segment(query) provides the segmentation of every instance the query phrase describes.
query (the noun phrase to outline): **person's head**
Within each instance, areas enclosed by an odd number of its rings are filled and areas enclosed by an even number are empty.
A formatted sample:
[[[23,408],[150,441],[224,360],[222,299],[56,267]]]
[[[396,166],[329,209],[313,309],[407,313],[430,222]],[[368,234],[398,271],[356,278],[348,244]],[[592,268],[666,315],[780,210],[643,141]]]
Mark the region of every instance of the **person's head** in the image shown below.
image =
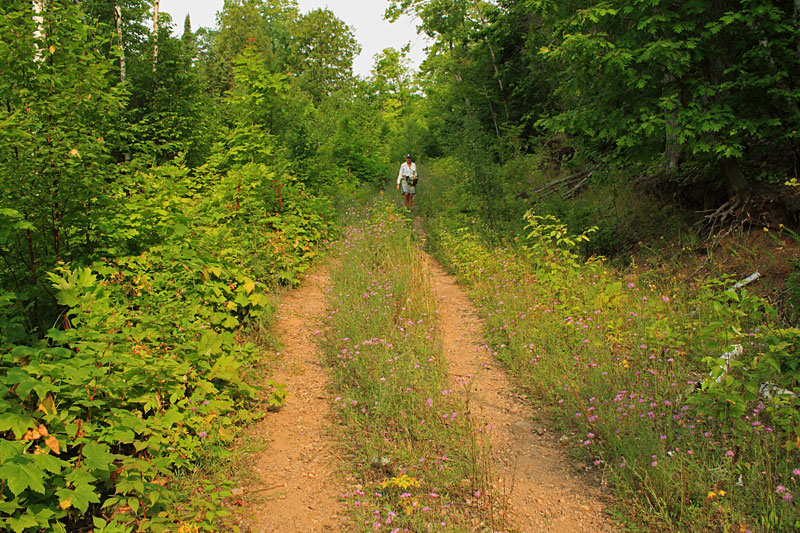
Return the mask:
[[[406,162],[409,163],[413,162],[412,161],[412,157],[411,154],[407,154],[406,158]]]

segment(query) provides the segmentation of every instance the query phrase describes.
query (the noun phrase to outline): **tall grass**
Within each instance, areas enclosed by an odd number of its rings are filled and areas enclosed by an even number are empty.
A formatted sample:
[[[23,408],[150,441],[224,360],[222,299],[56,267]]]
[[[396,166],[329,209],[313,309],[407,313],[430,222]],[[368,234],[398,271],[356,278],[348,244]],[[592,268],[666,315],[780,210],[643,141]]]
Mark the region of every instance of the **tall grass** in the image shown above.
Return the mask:
[[[693,287],[678,284],[663,273],[647,272],[648,283],[637,273],[623,276],[600,260],[581,261],[577,250],[584,238],[570,235],[557,219],[530,217],[526,245],[509,248],[489,246],[470,230],[448,231],[430,220],[434,247],[441,260],[458,274],[487,322],[490,345],[538,405],[545,406],[550,420],[565,432],[585,467],[600,470],[615,488],[619,509],[633,529],[675,531],[790,531],[800,529],[800,514],[793,497],[800,493],[800,426],[798,416],[800,330],[780,326],[770,305],[742,290],[733,290],[729,280],[707,280]],[[743,353],[729,362],[720,356],[741,344]]]
[[[411,224],[390,205],[380,203],[368,209],[351,209],[347,214],[348,224],[341,239],[337,262],[331,267],[332,289],[329,295],[331,306],[323,343],[324,351],[333,371],[336,409],[341,425],[341,440],[361,482],[354,492],[344,495],[358,526],[365,530],[462,531],[475,513],[465,504],[467,497],[484,488],[475,439],[464,398],[448,381],[431,282],[413,238]]]

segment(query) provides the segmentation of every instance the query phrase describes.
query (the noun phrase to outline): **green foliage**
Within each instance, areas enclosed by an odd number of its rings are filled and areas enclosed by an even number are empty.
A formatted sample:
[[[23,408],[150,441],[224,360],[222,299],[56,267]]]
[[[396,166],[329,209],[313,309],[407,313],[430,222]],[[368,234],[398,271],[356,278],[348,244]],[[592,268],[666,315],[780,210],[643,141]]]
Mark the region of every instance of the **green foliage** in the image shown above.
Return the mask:
[[[4,379],[0,401],[0,428],[5,434],[0,478],[7,481],[2,518],[16,532],[48,526],[65,530],[85,515],[103,516],[109,522],[147,528],[162,528],[171,522],[169,509],[176,499],[167,482],[175,474],[190,468],[212,440],[230,441],[234,422],[249,414],[238,411],[255,392],[240,369],[257,356],[253,345],[238,340],[240,326],[263,310],[265,300],[240,270],[219,268],[190,247],[177,243],[142,255],[98,263],[95,268],[63,269],[48,276],[60,305],[65,306],[64,329],[51,329],[44,344],[4,346],[2,361]]]
[[[294,71],[298,73],[298,83],[318,102],[342,88],[351,81],[353,59],[362,49],[355,39],[351,29],[328,8],[313,10],[299,17],[293,29],[293,46],[291,63]]]
[[[392,0],[386,15],[395,20],[403,12],[421,17],[420,29],[433,41],[419,81],[426,97],[414,118],[425,117],[424,141],[418,143],[428,156],[457,155],[469,170],[495,162],[506,163],[520,156],[536,153],[543,144],[562,138],[580,162],[608,164],[616,175],[655,175],[674,181],[674,187],[690,186],[708,200],[726,194],[745,195],[763,181],[781,182],[795,173],[800,118],[797,45],[800,34],[797,6],[788,1],[762,2],[738,1],[673,3],[660,1],[628,2],[502,0],[498,2],[467,1]],[[620,217],[603,228],[595,248],[615,250],[630,245],[615,238],[612,227],[626,224]],[[497,207],[503,184],[478,193],[479,199]],[[520,219],[483,213],[490,226],[499,218]],[[601,171],[590,178],[589,185],[603,181]],[[478,145],[480,150],[465,149],[470,142]],[[489,170],[490,182],[500,177]]]
[[[536,215],[533,211],[529,211],[525,216],[527,223],[526,229],[528,233],[526,237],[530,244],[530,256],[536,264],[562,270],[572,270],[582,264],[580,253],[580,245],[590,241],[589,235],[597,231],[597,227],[592,227],[577,235],[570,234],[568,227],[552,215]]]
[[[741,179],[730,163],[760,156],[765,140],[770,150],[785,149],[797,142],[796,132],[800,114],[796,98],[796,83],[788,73],[797,69],[796,44],[800,28],[788,2],[720,2],[710,7],[706,2],[684,2],[676,6],[661,1],[632,5],[626,2],[585,3],[583,10],[552,9],[542,1],[539,8],[554,22],[554,43],[541,52],[566,69],[559,82],[558,94],[565,100],[562,112],[545,121],[553,129],[577,132],[601,143],[613,144],[624,150],[643,150],[658,157],[672,142],[681,153],[711,162],[724,163],[724,173],[732,189],[739,191]],[[637,31],[629,31],[633,23]]]

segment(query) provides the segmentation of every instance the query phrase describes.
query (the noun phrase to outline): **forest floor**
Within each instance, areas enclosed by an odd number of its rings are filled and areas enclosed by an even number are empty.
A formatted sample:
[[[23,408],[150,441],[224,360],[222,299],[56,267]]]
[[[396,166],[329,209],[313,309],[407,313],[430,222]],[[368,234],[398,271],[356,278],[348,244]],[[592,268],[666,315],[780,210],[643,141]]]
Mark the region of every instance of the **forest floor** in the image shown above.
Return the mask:
[[[474,427],[489,437],[489,451],[486,467],[498,506],[491,520],[495,531],[544,532],[613,531],[615,527],[604,511],[609,502],[601,492],[599,479],[576,470],[570,463],[556,434],[541,423],[535,423],[529,400],[514,391],[514,387],[489,350],[482,336],[482,322],[466,294],[432,257],[420,251],[432,280],[451,383],[463,383]],[[337,456],[337,442],[332,429],[330,380],[314,340],[325,314],[329,282],[325,270],[320,269],[284,299],[277,316],[277,327],[283,349],[274,378],[286,385],[291,394],[280,411],[269,416],[256,429],[269,443],[250,460],[252,485],[242,489],[244,507],[240,524],[245,531],[357,531],[359,526],[351,522],[340,496],[357,481],[346,473],[347,467]],[[476,532],[484,529],[482,517],[476,517]],[[417,222],[417,233],[424,238]]]

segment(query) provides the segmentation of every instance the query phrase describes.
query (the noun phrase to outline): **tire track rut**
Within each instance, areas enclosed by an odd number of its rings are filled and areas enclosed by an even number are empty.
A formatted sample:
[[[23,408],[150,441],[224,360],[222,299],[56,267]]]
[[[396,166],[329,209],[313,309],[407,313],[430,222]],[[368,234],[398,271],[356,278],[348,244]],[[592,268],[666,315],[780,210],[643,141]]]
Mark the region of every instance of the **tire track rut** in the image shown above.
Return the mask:
[[[276,316],[276,329],[283,345],[283,355],[273,376],[276,381],[286,384],[290,396],[279,411],[266,417],[254,430],[268,440],[269,445],[252,459],[252,485],[246,488],[242,526],[246,532],[333,532],[354,530],[338,497],[345,491],[339,469],[341,463],[336,455],[336,441],[328,432],[331,422],[330,401],[327,388],[330,380],[314,342],[314,332],[320,328],[326,309],[325,291],[330,283],[325,269],[318,269],[316,274],[308,276],[300,288],[288,293],[283,299]]]
[[[456,382],[470,379],[470,410],[477,426],[486,428],[491,444],[491,474],[495,495],[506,501],[508,531],[527,532],[604,532],[617,530],[604,511],[609,501],[601,493],[595,480],[578,474],[564,455],[564,448],[555,437],[541,429],[537,430],[531,422],[535,415],[530,404],[512,393],[513,385],[492,355],[482,336],[483,324],[466,294],[436,260],[427,255],[427,264],[431,274],[451,380]]]

